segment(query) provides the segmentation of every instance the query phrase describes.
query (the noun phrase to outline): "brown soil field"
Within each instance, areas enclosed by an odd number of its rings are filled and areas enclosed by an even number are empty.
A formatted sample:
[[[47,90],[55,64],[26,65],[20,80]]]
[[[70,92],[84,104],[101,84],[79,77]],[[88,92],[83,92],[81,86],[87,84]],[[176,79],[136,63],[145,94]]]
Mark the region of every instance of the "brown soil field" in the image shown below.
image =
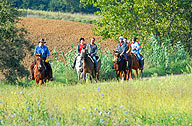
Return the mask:
[[[96,38],[96,42],[101,43],[103,51],[109,48],[111,50],[115,49],[116,45],[116,42],[111,39],[106,40],[100,42],[100,41],[102,37],[100,36],[94,36],[92,30],[92,28],[96,26],[95,25],[84,23],[68,21],[56,20],[50,19],[30,18],[24,18],[22,17],[19,25],[24,25],[24,26],[28,32],[28,34],[25,38],[31,41],[30,42],[36,45],[38,45],[38,41],[42,38],[44,38],[46,42],[46,47],[47,45],[51,53],[55,48],[59,53],[60,51],[67,52],[71,49],[71,45],[74,44],[76,47],[79,42],[79,40],[81,37],[85,38],[85,43],[91,42],[90,41],[91,37],[95,37]],[[34,50],[31,51],[33,52],[29,52],[24,60],[24,64],[28,69],[30,65],[34,58],[34,56],[31,56],[30,53],[33,53]],[[50,55],[52,55],[51,57],[53,58],[53,54]]]

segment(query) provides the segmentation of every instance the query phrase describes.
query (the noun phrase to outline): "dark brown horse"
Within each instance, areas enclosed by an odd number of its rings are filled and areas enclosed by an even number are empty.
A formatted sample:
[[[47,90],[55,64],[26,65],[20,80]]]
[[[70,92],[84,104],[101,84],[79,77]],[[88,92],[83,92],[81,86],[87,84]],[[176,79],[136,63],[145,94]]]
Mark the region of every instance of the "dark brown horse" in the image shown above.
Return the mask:
[[[47,79],[48,81],[48,75],[46,75],[46,69],[45,62],[44,64],[40,53],[40,56],[39,54],[35,54],[36,62],[35,66],[34,67],[34,76],[37,86],[41,86],[44,82],[46,82]]]
[[[97,56],[97,73],[95,73],[94,64],[94,62],[92,58],[90,58],[92,57],[88,55],[86,49],[82,49],[81,54],[81,55],[83,62],[83,67],[82,65],[83,70],[83,74],[82,74],[84,78],[85,82],[87,78],[86,76],[88,72],[89,73],[91,74],[91,79],[90,77],[91,81],[93,77],[94,78],[96,79],[96,83],[98,79],[99,81],[99,73],[101,65],[101,61]]]
[[[139,69],[141,73],[140,76],[142,80],[142,75],[143,69],[141,69],[139,61],[137,57],[134,53],[130,52],[127,52],[127,55],[130,56],[131,56],[132,60],[132,70],[133,68],[136,72],[136,76],[137,78],[136,79],[140,78],[138,77],[138,73]],[[143,64],[143,68],[144,66],[144,60],[142,60]],[[141,55],[140,53],[141,57],[144,57]]]
[[[128,58],[128,61],[125,61],[123,56],[120,56],[120,53],[118,51],[114,51],[114,56],[113,60],[114,64],[113,69],[114,67],[117,77],[117,81],[119,76],[120,76],[121,81],[126,80],[127,80],[131,77],[130,76],[132,65],[132,60],[130,56],[126,58]]]

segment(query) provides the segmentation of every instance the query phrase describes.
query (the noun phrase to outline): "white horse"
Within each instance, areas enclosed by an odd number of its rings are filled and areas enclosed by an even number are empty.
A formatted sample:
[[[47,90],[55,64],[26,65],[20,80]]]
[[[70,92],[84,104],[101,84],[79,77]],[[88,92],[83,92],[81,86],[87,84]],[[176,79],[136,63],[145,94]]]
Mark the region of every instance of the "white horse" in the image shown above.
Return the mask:
[[[76,58],[76,67],[75,65],[78,76],[78,80],[81,80],[82,76],[82,71],[83,73],[82,66],[82,60],[80,55],[79,54]]]

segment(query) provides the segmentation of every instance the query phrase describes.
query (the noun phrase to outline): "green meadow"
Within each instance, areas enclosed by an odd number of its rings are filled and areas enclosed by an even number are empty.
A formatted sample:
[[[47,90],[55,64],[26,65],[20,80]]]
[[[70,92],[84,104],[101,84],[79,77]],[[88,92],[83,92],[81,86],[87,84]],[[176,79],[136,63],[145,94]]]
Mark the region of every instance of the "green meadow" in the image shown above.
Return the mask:
[[[0,125],[66,125],[70,126],[83,125],[93,126],[100,125],[169,125],[179,125],[188,126],[192,125],[192,74],[185,74],[183,75],[175,76],[171,75],[160,78],[157,77],[153,77],[149,79],[125,81],[123,84],[116,81],[96,83],[89,83],[66,86],[58,82],[50,82],[38,88],[33,82],[32,86],[25,87],[6,85],[0,84]]]

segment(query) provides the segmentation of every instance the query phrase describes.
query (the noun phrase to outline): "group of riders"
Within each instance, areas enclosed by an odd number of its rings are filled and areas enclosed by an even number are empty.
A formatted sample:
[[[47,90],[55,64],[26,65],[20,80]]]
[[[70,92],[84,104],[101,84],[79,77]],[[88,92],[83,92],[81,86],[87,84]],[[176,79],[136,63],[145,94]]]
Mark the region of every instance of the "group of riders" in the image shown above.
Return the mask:
[[[141,47],[139,42],[138,42],[136,37],[133,38],[131,42],[130,43],[130,39],[129,42],[126,37],[120,36],[119,39],[119,43],[117,44],[116,51],[118,51],[119,52],[121,57],[124,57],[125,62],[127,60],[127,56],[126,53],[130,51],[130,52],[134,53],[137,57],[139,61],[141,70],[143,68],[142,59],[142,58],[139,51],[141,50]],[[85,40],[84,38],[80,38],[79,43],[77,47],[77,51],[72,67],[74,70],[76,63],[76,61],[77,57],[81,55],[81,53],[82,49],[86,49],[88,55],[91,56],[92,60],[93,60],[94,64],[95,73],[97,73],[97,61],[96,57],[97,53],[97,46],[95,43],[95,37],[91,38],[91,42],[86,45],[84,42],[85,42]],[[43,61],[43,63],[45,67],[46,73],[48,77],[48,80],[51,81],[53,80],[52,70],[51,65],[50,65],[48,60],[50,55],[48,47],[44,45],[46,43],[44,39],[43,38],[39,41],[39,45],[35,47],[34,54],[41,54],[41,57]],[[34,69],[36,62],[36,58],[32,63],[30,67],[30,69],[31,75],[30,80],[34,80]]]

